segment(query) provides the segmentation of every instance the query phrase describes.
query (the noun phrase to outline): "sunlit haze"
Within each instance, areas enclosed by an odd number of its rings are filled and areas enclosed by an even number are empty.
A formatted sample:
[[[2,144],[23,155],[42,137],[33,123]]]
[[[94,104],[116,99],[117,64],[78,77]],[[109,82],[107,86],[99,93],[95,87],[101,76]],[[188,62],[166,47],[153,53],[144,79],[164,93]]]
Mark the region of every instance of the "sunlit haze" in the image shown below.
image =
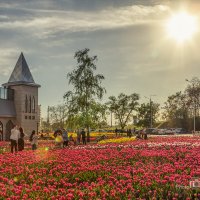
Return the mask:
[[[170,19],[167,24],[167,30],[169,34],[169,36],[173,38],[177,41],[179,42],[183,42],[187,40],[192,38],[192,37],[197,31],[197,27],[198,27],[197,23],[197,19],[193,16],[190,15],[185,12],[179,12],[181,13],[174,14]]]

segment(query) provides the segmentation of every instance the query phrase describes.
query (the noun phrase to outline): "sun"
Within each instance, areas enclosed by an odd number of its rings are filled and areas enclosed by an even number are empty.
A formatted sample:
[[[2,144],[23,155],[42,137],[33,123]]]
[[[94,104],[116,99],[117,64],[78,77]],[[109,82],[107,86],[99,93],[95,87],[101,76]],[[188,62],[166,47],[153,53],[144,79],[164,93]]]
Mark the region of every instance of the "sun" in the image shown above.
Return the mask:
[[[168,33],[170,37],[175,39],[176,41],[181,43],[192,38],[192,37],[197,31],[197,19],[193,16],[190,15],[185,12],[181,12],[172,16],[168,21],[166,27]]]

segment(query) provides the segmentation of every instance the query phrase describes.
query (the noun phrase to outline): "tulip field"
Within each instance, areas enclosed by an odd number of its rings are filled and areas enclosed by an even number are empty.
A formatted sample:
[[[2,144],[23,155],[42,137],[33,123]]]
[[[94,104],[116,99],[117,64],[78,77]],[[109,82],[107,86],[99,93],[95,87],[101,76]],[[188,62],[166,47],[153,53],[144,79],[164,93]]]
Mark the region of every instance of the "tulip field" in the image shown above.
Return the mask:
[[[53,144],[50,142],[39,143],[39,149],[35,151],[29,150],[29,148],[21,152],[14,154],[8,152],[8,143],[4,142],[0,142],[0,199],[22,199],[26,200],[30,199],[73,200],[98,200],[126,200],[124,199],[157,200],[165,199],[167,200],[200,199],[200,188],[198,184],[200,180],[200,136],[180,137],[169,136],[171,137],[154,137],[147,140],[122,140],[122,142],[103,142],[96,144],[79,145],[61,149],[53,149]]]

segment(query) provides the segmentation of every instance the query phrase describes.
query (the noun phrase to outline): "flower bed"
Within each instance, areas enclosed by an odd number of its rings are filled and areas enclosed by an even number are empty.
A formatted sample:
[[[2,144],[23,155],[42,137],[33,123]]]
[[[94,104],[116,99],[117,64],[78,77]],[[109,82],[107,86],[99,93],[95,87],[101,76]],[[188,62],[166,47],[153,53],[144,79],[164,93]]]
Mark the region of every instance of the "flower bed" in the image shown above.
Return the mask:
[[[130,142],[135,140],[135,137],[130,138],[126,137],[120,137],[118,138],[114,138],[102,140],[97,143],[101,144],[114,143],[119,143]]]
[[[0,154],[0,199],[58,199],[62,200],[79,199],[120,199],[180,199],[200,199],[200,188],[190,188],[192,177],[200,177],[200,137],[170,137],[166,138],[158,137],[147,140],[132,141],[124,144],[110,143],[112,144],[83,145],[57,150],[42,149],[37,151],[30,151],[28,150],[15,154],[6,153]]]
[[[90,137],[94,138],[99,137],[105,135],[108,137],[114,137],[115,135],[115,133],[113,132],[90,132]],[[49,135],[47,136],[54,138],[54,133],[52,132],[50,133],[41,133],[45,136]],[[77,133],[73,132],[68,132],[68,136],[72,135],[73,138],[76,138],[77,137]]]

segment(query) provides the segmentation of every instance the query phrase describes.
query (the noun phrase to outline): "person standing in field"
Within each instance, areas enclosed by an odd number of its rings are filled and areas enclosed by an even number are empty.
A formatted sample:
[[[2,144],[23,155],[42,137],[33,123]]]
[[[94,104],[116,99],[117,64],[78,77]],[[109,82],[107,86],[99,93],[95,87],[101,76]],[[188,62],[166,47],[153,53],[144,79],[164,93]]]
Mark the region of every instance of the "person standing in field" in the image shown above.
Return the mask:
[[[79,128],[77,131],[77,143],[80,144],[81,140],[81,132]]]
[[[117,138],[118,134],[118,129],[116,127],[115,131],[115,135]]]
[[[62,134],[62,132],[60,129],[57,133],[57,135],[55,139],[55,147],[58,148],[62,148],[63,146],[63,142],[64,142]]]
[[[83,128],[81,132],[82,139],[82,143],[86,145],[86,133]]]
[[[63,129],[62,135],[63,139],[63,147],[67,147],[68,145],[68,141],[69,141],[68,137],[68,133],[67,130]]]
[[[20,151],[24,150],[24,137],[25,135],[21,126],[19,129],[20,134],[20,138],[18,140],[18,151]]]
[[[32,150],[36,150],[37,148],[38,142],[38,138],[36,133],[35,130],[33,130],[30,137],[31,147],[32,145]]]
[[[144,139],[147,140],[148,138],[146,130],[144,133]]]
[[[17,152],[18,140],[20,137],[20,133],[18,129],[18,127],[16,124],[11,131],[11,137],[10,135],[11,145],[11,153],[13,153],[13,149],[15,149],[15,152]]]

